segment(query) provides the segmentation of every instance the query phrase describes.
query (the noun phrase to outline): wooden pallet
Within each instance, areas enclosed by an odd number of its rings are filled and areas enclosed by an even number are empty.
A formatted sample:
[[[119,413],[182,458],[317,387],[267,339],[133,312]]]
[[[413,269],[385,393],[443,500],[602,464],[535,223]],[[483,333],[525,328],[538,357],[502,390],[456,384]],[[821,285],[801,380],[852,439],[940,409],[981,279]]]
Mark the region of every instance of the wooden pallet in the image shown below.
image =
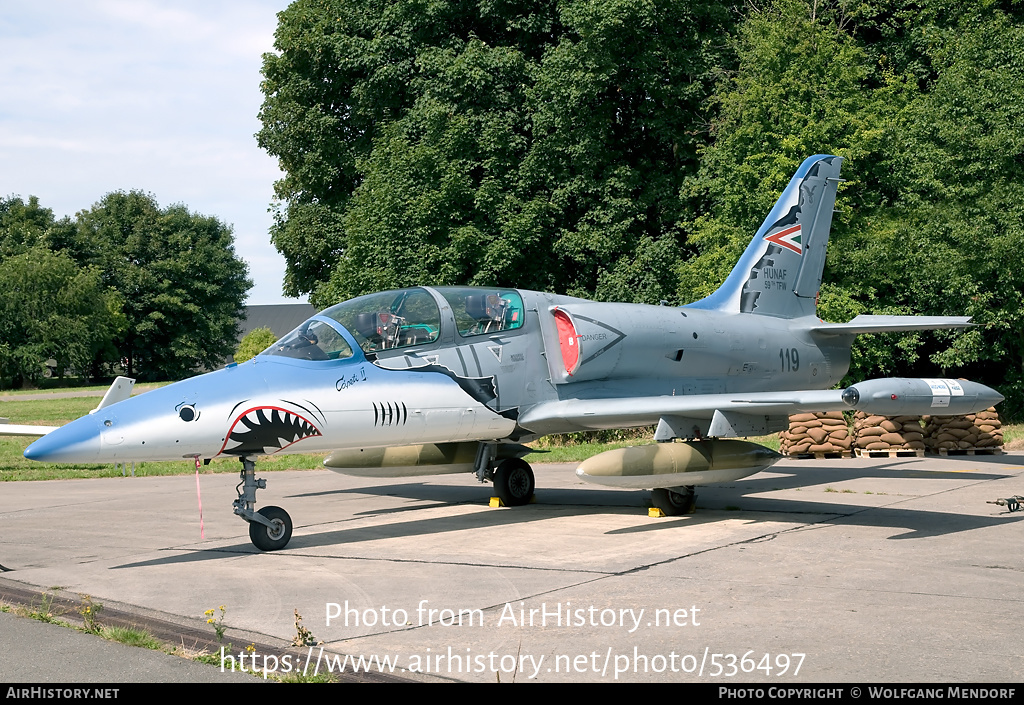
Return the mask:
[[[855,450],[858,458],[892,458],[915,457],[924,457],[925,453],[924,449],[896,449],[874,450],[858,449]]]
[[[999,455],[1003,453],[1002,447],[986,447],[984,448],[958,449],[948,449],[942,448],[931,451],[941,456]]]
[[[802,460],[809,459],[816,459],[820,460],[827,459],[832,459],[853,458],[853,451],[834,451],[832,452],[805,452],[786,454],[786,457],[790,459],[798,459]]]

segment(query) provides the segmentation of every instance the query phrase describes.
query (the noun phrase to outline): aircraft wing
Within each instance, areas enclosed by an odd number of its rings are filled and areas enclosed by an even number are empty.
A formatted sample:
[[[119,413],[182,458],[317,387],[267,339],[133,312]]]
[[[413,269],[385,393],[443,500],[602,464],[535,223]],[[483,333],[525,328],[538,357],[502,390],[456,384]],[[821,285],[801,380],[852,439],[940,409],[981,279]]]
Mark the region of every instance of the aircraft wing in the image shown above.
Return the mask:
[[[842,399],[843,390],[810,390],[803,391],[739,394],[709,394],[608,399],[571,399],[540,403],[526,410],[518,419],[519,425],[537,433],[551,433],[566,432],[569,425],[578,430],[600,430],[644,426],[657,424],[662,417],[671,416],[711,420],[717,411],[751,415],[786,415],[808,411],[846,410],[850,408]]]
[[[988,408],[1003,400],[1002,395],[987,386],[966,380],[899,378],[884,378],[863,381],[842,390],[803,390],[772,392],[700,394],[694,395],[589,399],[566,399],[541,403],[523,410],[518,419],[520,426],[534,433],[545,434],[582,430],[600,430],[665,424],[681,432],[688,432],[696,427],[702,435],[725,437],[761,435],[783,429],[787,418],[794,413],[859,410],[882,415],[967,414]]]
[[[0,423],[0,436],[23,436],[42,437],[59,427],[42,426],[22,425]]]
[[[901,316],[879,315],[859,315],[847,323],[822,323],[809,327],[810,332],[828,335],[852,335],[873,333],[960,328],[971,327],[970,316]]]
[[[91,413],[99,410],[130,397],[136,379],[118,376],[107,390],[99,404]],[[6,423],[7,419],[0,419],[0,436],[26,436],[39,437],[44,436],[58,428],[49,426],[20,425]]]

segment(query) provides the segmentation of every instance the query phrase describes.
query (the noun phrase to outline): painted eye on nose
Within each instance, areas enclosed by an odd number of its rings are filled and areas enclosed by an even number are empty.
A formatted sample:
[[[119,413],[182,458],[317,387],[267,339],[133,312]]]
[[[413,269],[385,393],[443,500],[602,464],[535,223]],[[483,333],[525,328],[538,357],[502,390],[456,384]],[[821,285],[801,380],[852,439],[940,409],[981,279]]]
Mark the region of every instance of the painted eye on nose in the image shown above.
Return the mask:
[[[192,404],[184,404],[178,408],[178,414],[180,419],[186,422],[191,422],[199,417],[199,411],[198,413]]]

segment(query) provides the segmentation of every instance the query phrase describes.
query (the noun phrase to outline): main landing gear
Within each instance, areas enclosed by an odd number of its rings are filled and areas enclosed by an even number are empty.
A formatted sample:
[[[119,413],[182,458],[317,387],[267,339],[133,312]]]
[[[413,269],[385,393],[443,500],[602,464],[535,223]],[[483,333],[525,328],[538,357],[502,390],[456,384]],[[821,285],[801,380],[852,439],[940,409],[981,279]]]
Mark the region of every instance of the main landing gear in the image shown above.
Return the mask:
[[[515,458],[502,461],[496,468],[494,474],[494,491],[506,506],[520,506],[529,503],[533,496],[535,487],[535,479],[531,466],[521,459]]]
[[[659,509],[667,516],[679,516],[693,513],[695,509],[696,494],[694,486],[681,486],[668,488],[659,488],[651,490],[651,499],[654,506]]]
[[[238,497],[233,503],[233,512],[249,523],[249,532],[252,543],[262,551],[272,551],[284,548],[291,539],[293,524],[287,512],[280,507],[272,506],[265,507],[258,512],[255,511],[256,490],[266,488],[266,480],[255,478],[255,462],[251,458],[241,457],[242,469],[240,473],[241,480],[236,489]]]
[[[535,488],[535,478],[531,466],[520,458],[514,457],[497,460],[497,444],[480,443],[476,463],[476,473],[480,482],[492,481],[495,493],[505,506],[521,506],[530,502],[533,497]]]

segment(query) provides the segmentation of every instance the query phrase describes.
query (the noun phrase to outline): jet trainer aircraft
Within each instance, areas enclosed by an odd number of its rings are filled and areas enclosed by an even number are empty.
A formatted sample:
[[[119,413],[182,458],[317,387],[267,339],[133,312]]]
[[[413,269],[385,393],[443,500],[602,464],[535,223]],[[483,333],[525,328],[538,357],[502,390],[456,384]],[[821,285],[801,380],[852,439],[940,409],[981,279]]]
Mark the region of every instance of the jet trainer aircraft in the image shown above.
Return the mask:
[[[267,484],[254,474],[257,455],[332,450],[324,465],[341,473],[379,477],[471,472],[481,481],[491,481],[505,505],[524,505],[534,494],[534,478],[523,443],[551,433],[657,425],[654,445],[605,452],[581,464],[576,473],[584,480],[614,487],[651,489],[655,504],[671,515],[693,510],[695,486],[738,479],[766,468],[782,456],[747,441],[724,440],[785,430],[790,413],[858,409],[880,414],[971,413],[1001,401],[999,393],[977,383],[944,379],[876,379],[833,390],[849,369],[851,341],[860,333],[966,327],[967,317],[859,316],[847,324],[824,323],[815,315],[842,158],[820,154],[804,161],[723,285],[709,297],[683,307],[609,303],[509,288],[419,287],[362,296],[321,311],[252,360],[133,397],[105,400],[94,413],[48,433],[25,450],[28,459],[65,462],[124,462],[236,456],[243,466],[234,512],[249,523],[251,541],[262,550],[282,549],[290,540],[293,522],[282,508],[267,506],[256,512],[256,492]]]

